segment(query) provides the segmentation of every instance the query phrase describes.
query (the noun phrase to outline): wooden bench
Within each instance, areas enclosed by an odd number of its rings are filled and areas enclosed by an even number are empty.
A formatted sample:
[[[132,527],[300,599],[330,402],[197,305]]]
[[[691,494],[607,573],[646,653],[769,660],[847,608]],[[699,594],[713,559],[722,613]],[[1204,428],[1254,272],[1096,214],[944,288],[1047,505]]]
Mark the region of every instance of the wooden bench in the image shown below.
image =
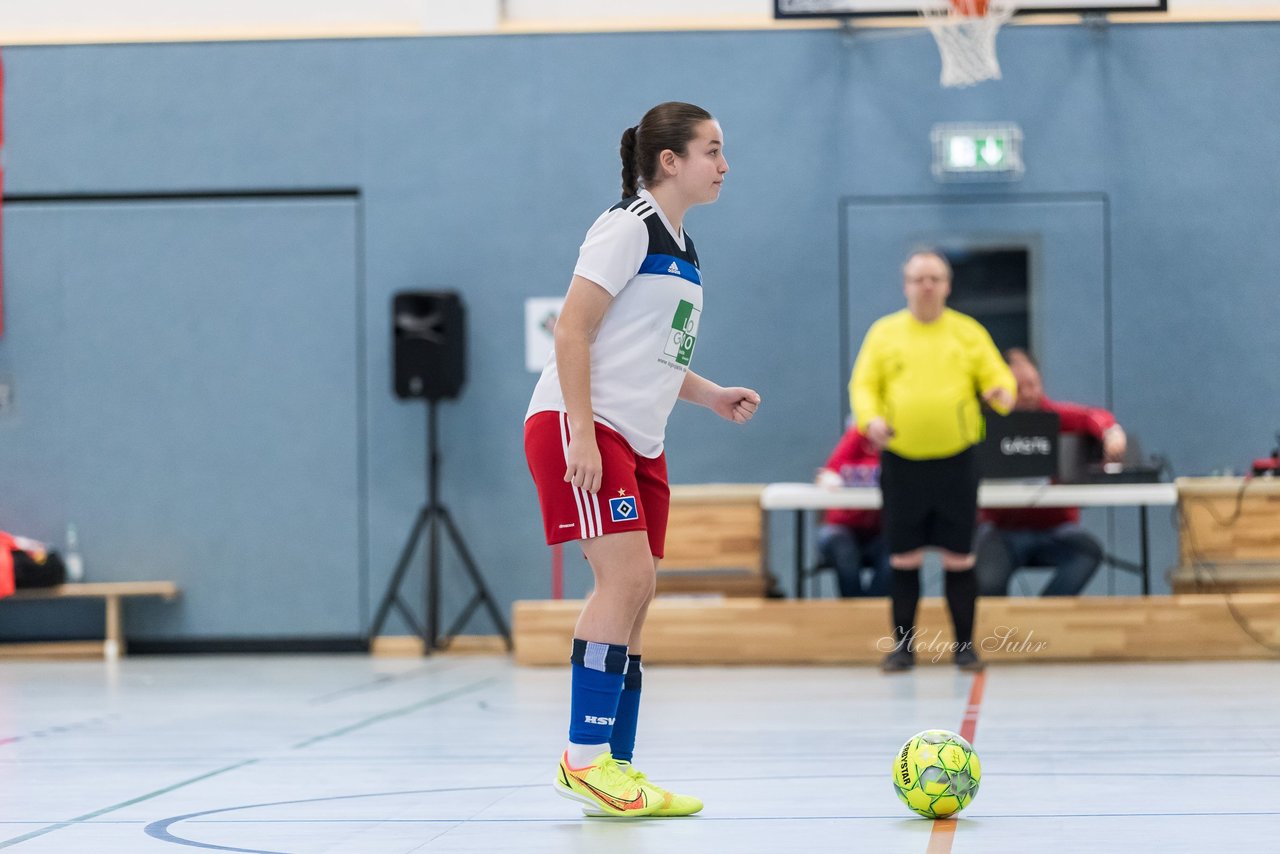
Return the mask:
[[[1175,567],[1170,576],[1171,589],[1174,594],[1193,593],[1280,593],[1280,563],[1231,563]]]
[[[696,485],[673,485],[664,559],[659,566],[657,591],[659,595],[708,593],[732,596],[763,596],[769,585],[766,530],[760,502],[762,484],[700,484]]]
[[[1247,481],[1237,478],[1179,478],[1177,482],[1182,523],[1179,530],[1180,564],[1170,576],[1173,593],[1203,593],[1280,592],[1280,479],[1256,478]]]
[[[1241,630],[1224,597],[1218,595],[1133,596],[981,597],[977,606],[974,636],[983,657],[992,662],[1274,660],[1276,655]],[[697,599],[660,599],[651,605],[645,625],[644,654],[646,664],[712,665],[877,664],[884,655],[883,643],[890,630],[885,599],[757,600],[742,598]],[[523,665],[563,665],[583,603],[579,601],[516,601],[512,611],[516,662]],[[943,669],[950,667],[951,625],[944,597],[926,597],[920,602],[917,626],[926,649],[916,655],[919,665],[930,665],[936,655]],[[1232,597],[1231,606],[1267,644],[1280,644],[1280,594],[1242,593]]]
[[[0,646],[0,656],[83,656],[87,654],[100,654],[109,659],[116,659],[125,653],[122,612],[123,599],[138,597],[160,597],[168,601],[176,598],[179,592],[176,583],[169,581],[145,581],[135,582],[73,583],[47,588],[21,589],[2,601],[34,601],[102,598],[105,602],[105,640],[100,642],[17,643]]]

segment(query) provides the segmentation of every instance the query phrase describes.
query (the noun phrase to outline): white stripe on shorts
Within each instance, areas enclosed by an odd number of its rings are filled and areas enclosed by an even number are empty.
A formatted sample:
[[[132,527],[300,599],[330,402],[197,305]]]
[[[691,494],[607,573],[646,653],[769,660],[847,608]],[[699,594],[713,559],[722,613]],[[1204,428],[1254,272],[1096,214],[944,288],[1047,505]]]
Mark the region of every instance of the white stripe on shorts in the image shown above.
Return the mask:
[[[585,539],[589,537],[587,522],[587,516],[584,510],[584,504],[578,489],[570,485],[573,493],[579,516],[580,538]],[[568,458],[569,434],[567,413],[560,413],[560,424],[562,440],[562,448],[567,466]]]
[[[591,538],[599,536],[600,532],[597,527],[593,512],[591,506],[591,497],[590,493],[583,489],[575,487],[575,496],[585,510],[585,531],[584,538]]]
[[[604,535],[599,498],[598,494],[594,494],[583,488],[572,487],[579,516],[581,538],[585,539],[597,537]],[[560,419],[562,440],[562,446],[567,466],[569,439],[569,425],[567,413],[561,413]]]

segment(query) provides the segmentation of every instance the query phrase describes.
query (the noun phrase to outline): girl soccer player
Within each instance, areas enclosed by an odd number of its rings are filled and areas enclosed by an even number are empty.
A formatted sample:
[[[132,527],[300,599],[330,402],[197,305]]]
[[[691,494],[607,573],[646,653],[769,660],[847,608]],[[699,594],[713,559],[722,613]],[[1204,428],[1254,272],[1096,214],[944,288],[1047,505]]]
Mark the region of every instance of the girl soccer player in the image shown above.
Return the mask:
[[[688,208],[717,200],[727,170],[720,125],[708,112],[691,104],[672,102],[657,105],[621,136],[622,200],[602,214],[587,233],[554,334],[555,348],[535,388],[525,422],[525,453],[538,491],[548,544],[578,540],[594,574],[594,587],[577,623],[572,649],[571,724],[555,782],[558,793],[584,804],[588,815],[690,815],[702,809],[701,800],[656,786],[631,765],[641,689],[642,630],[664,548],[670,494],[663,446],[666,422],[678,398],[704,406],[727,420],[745,424],[755,413],[761,397],[749,388],[719,386],[689,370],[702,308],[702,279],[694,244],[681,226]]]

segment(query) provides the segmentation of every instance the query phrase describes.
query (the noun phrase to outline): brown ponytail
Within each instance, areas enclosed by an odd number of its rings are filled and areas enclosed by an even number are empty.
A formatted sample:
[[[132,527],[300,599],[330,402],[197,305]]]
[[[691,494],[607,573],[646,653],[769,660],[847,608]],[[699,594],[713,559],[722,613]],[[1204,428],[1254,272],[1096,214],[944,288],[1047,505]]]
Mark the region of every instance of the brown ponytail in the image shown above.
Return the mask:
[[[686,155],[688,142],[696,136],[696,128],[702,122],[713,119],[711,114],[698,106],[681,102],[665,102],[654,107],[645,114],[638,126],[625,130],[622,136],[620,148],[622,163],[622,198],[636,195],[640,184],[651,186],[658,183],[659,157],[662,151],[670,149],[679,156]]]
[[[620,147],[620,154],[622,162],[622,197],[626,198],[636,195],[638,190],[635,166],[636,161],[637,127],[630,127],[623,132]]]

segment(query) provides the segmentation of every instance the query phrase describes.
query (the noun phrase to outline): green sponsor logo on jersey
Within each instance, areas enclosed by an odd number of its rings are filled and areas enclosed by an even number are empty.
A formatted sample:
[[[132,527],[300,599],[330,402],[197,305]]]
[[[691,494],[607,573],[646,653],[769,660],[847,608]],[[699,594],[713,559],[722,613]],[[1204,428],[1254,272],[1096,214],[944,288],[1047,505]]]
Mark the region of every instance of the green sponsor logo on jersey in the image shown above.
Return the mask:
[[[666,355],[673,357],[678,364],[688,366],[692,355],[696,339],[700,313],[689,301],[681,300],[673,317],[671,331],[664,351]]]

